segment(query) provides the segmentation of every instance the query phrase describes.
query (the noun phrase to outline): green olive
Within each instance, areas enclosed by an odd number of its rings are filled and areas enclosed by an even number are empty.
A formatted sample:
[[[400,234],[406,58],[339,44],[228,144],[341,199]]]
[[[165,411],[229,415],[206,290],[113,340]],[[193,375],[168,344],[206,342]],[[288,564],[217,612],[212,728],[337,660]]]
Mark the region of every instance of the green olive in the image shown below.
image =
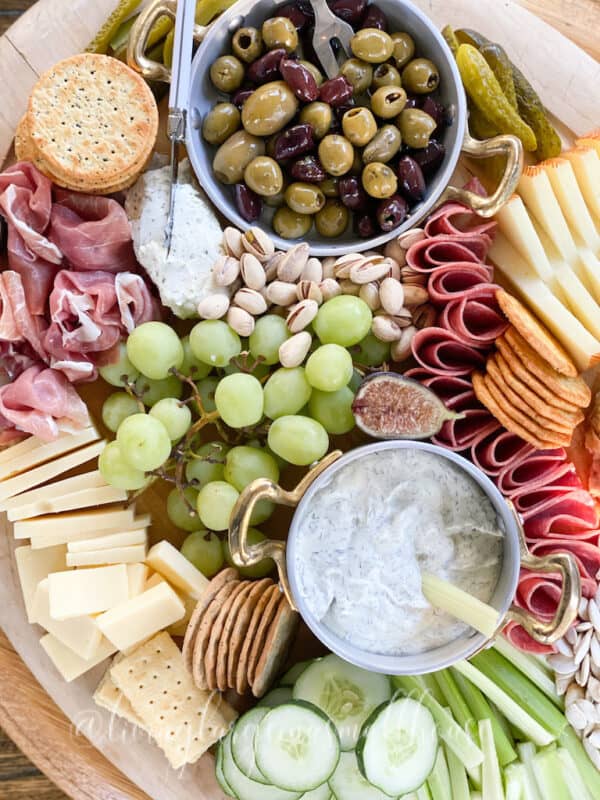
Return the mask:
[[[378,162],[385,163],[391,160],[399,151],[402,143],[402,138],[399,129],[394,125],[388,124],[380,128],[377,133],[364,149],[362,154],[362,158],[364,163]]]
[[[282,190],[278,193],[271,196],[267,196],[263,198],[264,203],[269,207],[274,208],[278,208],[284,205],[285,201],[285,190],[287,187],[287,183],[284,176],[284,179]]]
[[[285,239],[298,239],[304,237],[308,232],[312,225],[312,216],[295,212],[286,206],[281,206],[274,214],[272,222],[273,228],[278,235]]]
[[[318,185],[321,190],[327,198],[334,198],[339,196],[339,179],[335,177],[328,177]]]
[[[312,62],[305,60],[299,59],[298,63],[304,66],[313,76],[318,87],[320,87],[324,81],[323,75],[320,71]]]
[[[379,64],[388,60],[393,55],[394,45],[392,39],[387,33],[376,28],[364,28],[356,33],[352,38],[350,44],[354,56],[366,62]]]
[[[245,72],[243,64],[239,59],[232,55],[225,55],[216,59],[210,67],[210,75],[213,85],[220,91],[227,93],[231,93],[240,87],[244,79]]]
[[[320,235],[327,238],[335,238],[341,236],[345,231],[348,225],[349,217],[349,211],[339,200],[333,199],[329,199],[321,210],[315,215],[315,227]]]
[[[319,187],[312,184],[301,182],[294,182],[288,187],[285,193],[285,201],[290,209],[298,213],[303,214],[315,214],[322,209],[325,204],[326,200],[325,196]]]
[[[328,104],[318,101],[310,103],[302,108],[299,119],[301,123],[310,124],[313,129],[315,139],[321,139],[327,134],[331,127],[333,119],[333,113],[331,108]]]
[[[379,199],[390,198],[397,190],[397,178],[392,168],[385,164],[380,162],[373,162],[366,165],[362,174],[362,183],[365,190],[370,196]]]
[[[244,172],[244,180],[248,187],[262,197],[274,196],[281,192],[283,185],[283,176],[282,171],[279,165],[274,159],[267,156],[258,156],[251,161],[247,166]]]
[[[221,144],[233,134],[241,126],[241,120],[240,113],[236,106],[231,103],[217,103],[205,117],[202,128],[202,134],[204,139],[209,143],[214,145]]]
[[[263,50],[263,44],[260,32],[255,27],[244,27],[237,30],[232,39],[232,48],[235,55],[244,62],[250,63],[259,58]]]
[[[430,137],[437,126],[436,121],[428,114],[421,110],[413,108],[414,109],[404,109],[396,122],[400,130],[403,142],[410,147],[419,149],[427,147],[429,143]]]
[[[351,144],[359,147],[363,147],[374,137],[377,132],[377,124],[371,111],[365,107],[357,107],[349,110],[344,114],[342,121],[342,126],[344,134]]]
[[[389,63],[384,63],[377,66],[373,73],[372,89],[376,90],[384,86],[401,86],[401,76],[399,70]]]
[[[411,36],[407,33],[398,32],[391,35],[394,44],[393,57],[397,67],[401,68],[407,64],[414,56],[415,50],[415,43]]]
[[[376,115],[384,119],[390,119],[398,115],[405,107],[407,100],[407,95],[403,88],[396,86],[382,86],[371,96],[371,108]]]
[[[298,108],[298,100],[287,84],[283,81],[276,81],[267,83],[257,88],[248,98],[243,105],[241,115],[243,127],[250,133],[257,136],[269,136],[281,130],[294,116]]]
[[[345,137],[335,134],[329,134],[319,143],[318,154],[322,165],[326,172],[333,176],[340,176],[346,174],[352,167],[354,159],[354,149],[352,145]]]
[[[368,63],[356,58],[351,58],[344,62],[340,69],[341,74],[345,76],[352,85],[354,89],[354,93],[358,95],[365,93],[370,88],[373,76],[373,67]]]
[[[283,48],[289,53],[294,52],[298,46],[299,42],[296,28],[292,21],[286,17],[275,17],[266,20],[263,24],[262,29],[262,38],[268,50],[272,49]]]
[[[264,155],[265,147],[263,140],[251,135],[244,130],[240,130],[227,139],[218,149],[213,160],[213,170],[217,179],[222,183],[229,184],[234,184],[242,181],[246,166],[256,157]]]
[[[422,58],[418,58],[409,62],[404,68],[402,72],[402,82],[407,91],[418,94],[426,94],[432,92],[438,87],[440,78],[438,69],[433,62],[428,59]]]

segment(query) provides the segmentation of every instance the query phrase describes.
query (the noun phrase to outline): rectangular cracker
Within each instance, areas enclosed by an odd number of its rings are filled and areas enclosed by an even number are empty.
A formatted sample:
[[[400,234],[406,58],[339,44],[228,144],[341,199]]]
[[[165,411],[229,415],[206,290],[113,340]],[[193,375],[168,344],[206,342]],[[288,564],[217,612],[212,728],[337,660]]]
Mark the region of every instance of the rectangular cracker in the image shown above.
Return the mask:
[[[97,705],[135,725],[146,731],[146,729],[143,722],[134,710],[129,701],[121,691],[114,683],[110,674],[113,666],[123,659],[123,655],[119,654],[113,660],[107,669],[93,696],[94,701]]]

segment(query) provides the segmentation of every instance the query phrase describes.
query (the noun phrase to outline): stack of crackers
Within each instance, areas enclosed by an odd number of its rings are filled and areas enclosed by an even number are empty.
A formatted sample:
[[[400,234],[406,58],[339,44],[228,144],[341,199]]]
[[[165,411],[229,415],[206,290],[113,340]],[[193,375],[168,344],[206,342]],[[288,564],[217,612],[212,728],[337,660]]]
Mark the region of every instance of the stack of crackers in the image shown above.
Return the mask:
[[[277,585],[269,578],[256,581],[240,580],[236,570],[227,568],[220,573],[209,584],[192,615],[184,638],[183,651],[184,662],[191,673],[195,684],[199,689],[224,691],[230,688],[243,695],[250,687],[255,697],[262,697],[270,687],[281,668],[296,632],[299,618]]]
[[[100,706],[138,726],[148,734],[163,751],[172,767],[176,769],[195,762],[214,744],[227,733],[237,714],[219,694],[198,689],[194,684],[178,647],[166,632],[162,632],[126,655],[116,656],[94,694],[94,701]]]
[[[572,359],[559,343],[518,300],[503,290],[498,290],[496,296],[500,307],[511,324],[507,331],[496,341],[497,351],[487,359],[485,374],[477,373],[473,374],[473,386],[477,398],[499,421],[504,427],[539,449],[551,449],[570,445],[575,428],[585,419],[583,411],[591,402],[591,391],[580,375]]]
[[[31,162],[57,185],[76,191],[91,194],[110,194],[124,189],[133,184],[151,157],[158,130],[158,109],[153,95],[144,79],[123,63],[108,56],[86,53],[63,60],[41,75],[30,96],[28,110],[16,130],[15,149],[18,160]]]

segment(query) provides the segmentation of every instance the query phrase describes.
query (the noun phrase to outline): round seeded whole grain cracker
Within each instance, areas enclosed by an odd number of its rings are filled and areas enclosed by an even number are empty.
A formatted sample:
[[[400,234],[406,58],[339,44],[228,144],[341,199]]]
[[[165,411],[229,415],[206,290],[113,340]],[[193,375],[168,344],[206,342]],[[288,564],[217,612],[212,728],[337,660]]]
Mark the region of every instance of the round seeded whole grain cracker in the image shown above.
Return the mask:
[[[567,352],[555,337],[533,315],[519,300],[502,289],[497,289],[496,298],[502,311],[514,327],[543,359],[558,372],[566,376],[575,378],[579,374],[575,364]]]
[[[66,58],[41,75],[30,96],[28,110],[29,131],[37,152],[54,176],[71,188],[81,191],[91,191],[95,188],[117,185],[140,170],[152,152],[158,128],[158,111],[153,95],[143,78],[120,61],[106,56],[87,53]]]
[[[265,643],[269,628],[274,618],[281,599],[281,591],[279,585],[275,585],[273,593],[266,607],[255,634],[248,657],[247,674],[249,686],[253,686],[257,664],[259,660]]]
[[[233,666],[235,670],[235,688],[238,694],[242,695],[246,692],[249,686],[248,675],[248,668],[250,651],[257,631],[266,609],[269,604],[274,593],[277,594],[279,590],[277,585],[273,584],[266,588],[260,596],[252,614],[251,618],[242,643],[237,661]]]
[[[284,663],[299,623],[299,615],[291,607],[284,594],[278,606],[275,617],[269,628],[264,646],[257,665],[252,686],[252,691],[255,697],[262,697],[272,684]]]
[[[241,586],[241,590],[236,594],[234,593],[233,600],[226,618],[223,629],[219,639],[216,660],[216,676],[217,688],[223,692],[228,688],[227,683],[227,665],[231,634],[240,609],[243,605],[253,587],[252,581],[244,581]]]
[[[24,115],[19,122],[15,132],[14,147],[17,160],[22,161],[34,162],[35,154],[35,148],[29,134],[27,115]]]
[[[551,411],[555,409],[565,411],[573,415],[582,410],[579,406],[571,403],[550,390],[534,376],[518,361],[519,374],[512,368],[499,350],[488,361],[493,361],[499,369],[504,379],[508,385],[526,399],[533,408],[538,399],[546,403]],[[504,342],[505,348],[509,347]]]
[[[227,657],[227,674],[226,685],[231,688],[236,688],[236,670],[243,644],[249,628],[254,612],[268,588],[274,584],[270,578],[265,578],[261,580],[252,582],[251,591],[244,599],[236,613],[233,608],[230,618],[235,614],[234,625],[230,635]]]
[[[207,649],[214,624],[227,600],[241,582],[236,580],[227,582],[215,595],[205,610],[199,624],[193,648],[192,665],[192,675],[198,688],[207,689],[207,678],[204,668],[204,657]]]
[[[219,644],[225,628],[227,618],[235,600],[238,595],[243,592],[247,584],[243,581],[237,584],[229,595],[224,601],[222,606],[218,614],[211,627],[210,635],[204,656],[204,674],[206,678],[206,682],[209,690],[213,691],[217,689],[217,674],[218,652]]]

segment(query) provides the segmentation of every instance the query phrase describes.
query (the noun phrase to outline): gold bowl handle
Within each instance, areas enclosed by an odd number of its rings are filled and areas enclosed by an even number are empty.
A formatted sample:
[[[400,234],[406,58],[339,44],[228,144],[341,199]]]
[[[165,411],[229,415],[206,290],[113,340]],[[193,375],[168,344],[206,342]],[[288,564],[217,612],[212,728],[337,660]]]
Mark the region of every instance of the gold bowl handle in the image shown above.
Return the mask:
[[[272,558],[276,564],[282,588],[291,607],[297,611],[291,592],[287,572],[285,551],[286,542],[268,539],[250,546],[247,541],[247,535],[253,510],[260,500],[268,500],[274,503],[291,507],[296,507],[313,481],[318,477],[343,454],[338,449],[327,455],[313,466],[293,490],[288,491],[266,478],[256,479],[246,487],[240,495],[233,509],[229,529],[229,547],[233,562],[240,567],[252,565],[266,558]]]

